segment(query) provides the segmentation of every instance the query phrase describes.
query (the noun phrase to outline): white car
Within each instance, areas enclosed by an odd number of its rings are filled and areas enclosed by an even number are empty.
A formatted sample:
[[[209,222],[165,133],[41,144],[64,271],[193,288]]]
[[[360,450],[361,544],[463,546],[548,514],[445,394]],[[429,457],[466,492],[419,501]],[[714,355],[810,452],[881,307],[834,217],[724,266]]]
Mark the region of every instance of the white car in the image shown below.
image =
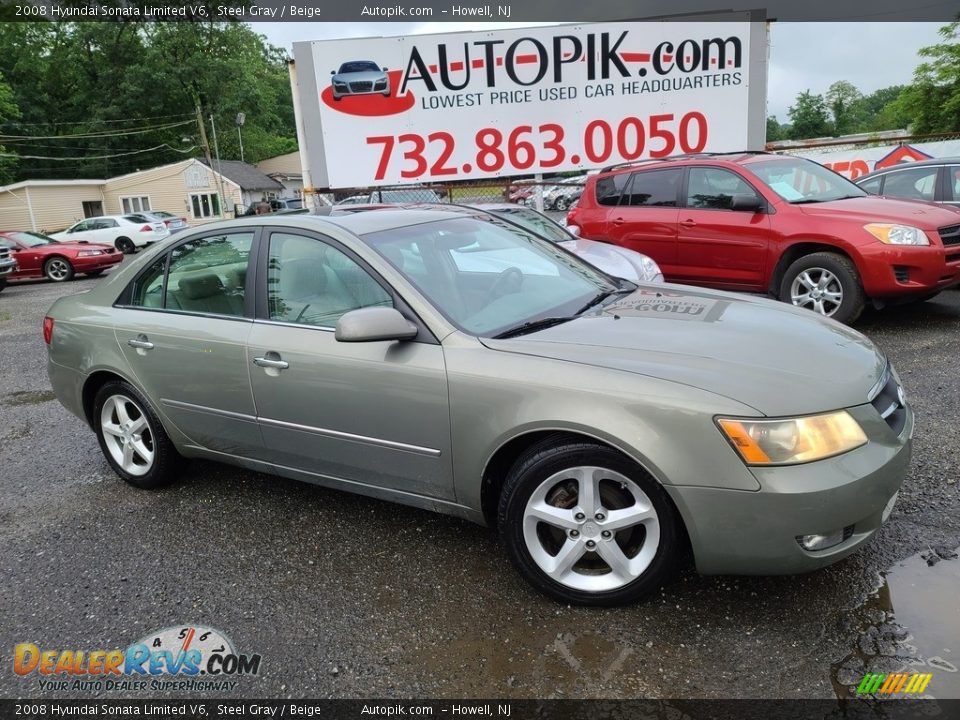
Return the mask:
[[[161,219],[138,213],[123,215],[90,217],[77,223],[66,230],[52,235],[55,239],[64,241],[100,243],[112,245],[125,254],[130,254],[141,248],[169,237],[170,231]]]

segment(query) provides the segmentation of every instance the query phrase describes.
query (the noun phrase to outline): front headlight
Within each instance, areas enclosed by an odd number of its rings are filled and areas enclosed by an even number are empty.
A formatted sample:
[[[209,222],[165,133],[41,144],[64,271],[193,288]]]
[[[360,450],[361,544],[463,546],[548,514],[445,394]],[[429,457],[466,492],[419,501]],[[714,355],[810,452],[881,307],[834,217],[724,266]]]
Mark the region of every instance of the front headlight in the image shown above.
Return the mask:
[[[896,224],[880,223],[872,223],[864,226],[865,229],[884,244],[924,246],[931,244],[923,230],[915,227]]]
[[[853,417],[843,409],[832,413],[790,419],[764,420],[728,418],[718,418],[717,423],[727,438],[747,465],[777,465],[806,463],[845,453],[866,443],[867,439],[862,429]]]
[[[664,277],[658,264],[651,258],[645,256],[640,260],[641,270],[641,280],[653,283],[663,283]]]
[[[92,250],[82,250],[77,253],[78,257],[85,257],[101,255],[102,251],[94,249]]]

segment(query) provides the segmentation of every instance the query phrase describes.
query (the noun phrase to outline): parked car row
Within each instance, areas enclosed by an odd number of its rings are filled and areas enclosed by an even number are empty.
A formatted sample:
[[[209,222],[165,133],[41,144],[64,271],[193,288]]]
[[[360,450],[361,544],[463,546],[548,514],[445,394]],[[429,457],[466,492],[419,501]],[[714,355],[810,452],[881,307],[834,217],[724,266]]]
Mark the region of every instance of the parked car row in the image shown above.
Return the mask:
[[[611,243],[642,252],[657,261],[667,281],[721,289],[768,293],[783,301],[847,323],[855,321],[868,301],[879,307],[889,303],[926,300],[943,289],[960,284],[960,210],[949,207],[870,195],[852,182],[814,162],[793,157],[756,152],[741,152],[684,156],[612,166],[589,178],[578,204],[568,213],[567,223],[580,237]]]
[[[904,163],[881,169],[860,177],[853,182],[870,194],[905,199],[932,201],[960,208],[960,157],[948,157],[924,161]]]

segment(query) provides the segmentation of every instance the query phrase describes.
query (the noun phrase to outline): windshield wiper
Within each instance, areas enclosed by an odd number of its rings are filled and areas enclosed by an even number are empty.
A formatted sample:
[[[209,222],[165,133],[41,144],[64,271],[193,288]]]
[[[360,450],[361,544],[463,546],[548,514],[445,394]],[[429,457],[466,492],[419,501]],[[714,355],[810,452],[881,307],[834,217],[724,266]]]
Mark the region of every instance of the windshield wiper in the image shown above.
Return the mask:
[[[525,322],[519,325],[492,336],[495,339],[503,339],[517,336],[540,330],[569,321],[575,318],[574,317],[548,317]]]
[[[575,313],[575,315],[580,315],[609,298],[615,295],[627,294],[632,292],[638,287],[633,283],[629,283],[629,286],[622,286],[615,290],[607,291],[600,293]]]

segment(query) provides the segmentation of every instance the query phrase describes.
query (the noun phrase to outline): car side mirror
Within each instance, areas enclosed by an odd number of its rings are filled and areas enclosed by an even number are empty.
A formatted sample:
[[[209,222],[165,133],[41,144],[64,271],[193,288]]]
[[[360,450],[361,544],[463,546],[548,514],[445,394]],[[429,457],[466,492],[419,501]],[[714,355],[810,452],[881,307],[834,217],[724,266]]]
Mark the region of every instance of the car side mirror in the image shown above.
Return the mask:
[[[764,206],[763,202],[757,195],[751,194],[734,194],[731,199],[730,209],[736,211],[759,212]]]
[[[330,73],[331,75],[335,75],[336,73],[335,69],[334,71],[333,69]]]
[[[389,71],[388,70],[388,68],[386,67],[382,67],[382,71],[385,72]]]
[[[376,341],[409,340],[417,336],[418,328],[394,308],[378,307],[369,307],[351,311],[343,315],[337,322],[335,330],[335,340],[342,342],[372,342]]]

